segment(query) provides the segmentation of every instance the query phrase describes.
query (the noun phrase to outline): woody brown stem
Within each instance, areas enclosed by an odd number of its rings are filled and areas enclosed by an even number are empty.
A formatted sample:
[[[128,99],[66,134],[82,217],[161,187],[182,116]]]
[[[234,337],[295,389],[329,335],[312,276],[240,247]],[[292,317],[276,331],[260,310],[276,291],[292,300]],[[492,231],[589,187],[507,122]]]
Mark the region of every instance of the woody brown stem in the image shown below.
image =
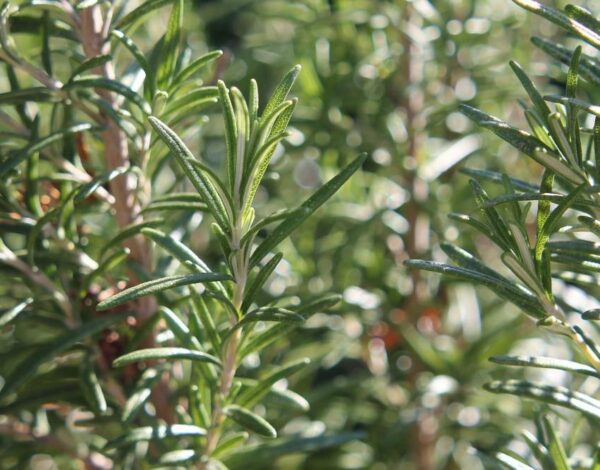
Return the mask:
[[[85,54],[89,58],[104,54],[110,54],[110,43],[108,37],[112,15],[110,10],[103,16],[101,5],[95,5],[80,11],[80,30],[82,43]],[[114,207],[117,224],[121,229],[129,225],[142,222],[141,208],[136,195],[136,187],[146,188],[145,181],[137,181],[132,173],[126,173],[110,181],[110,190],[115,199]],[[104,146],[105,163],[108,169],[131,165],[127,137],[115,121],[108,116],[103,115],[104,130],[100,133]],[[152,272],[152,254],[149,243],[141,234],[128,239],[126,243],[131,252],[131,258],[146,272]],[[153,391],[152,398],[158,416],[168,422],[172,422],[174,418],[169,402],[169,392],[167,379],[161,381]],[[156,299],[149,295],[138,300],[135,305],[136,313],[141,325],[157,311]],[[114,93],[104,89],[98,89],[97,93],[108,103],[113,110],[118,111],[121,105],[118,96]],[[112,61],[108,61],[94,71],[107,79],[115,79],[115,69]],[[154,344],[154,334],[145,339],[143,346],[151,348]],[[132,270],[130,274],[131,284],[135,285],[141,281]]]
[[[423,52],[415,41],[410,28],[418,28],[416,11],[410,2],[405,2],[402,16],[405,20],[405,26],[400,34],[404,52],[400,65],[400,73],[398,77],[405,92],[397,104],[405,111],[407,134],[407,153],[405,158],[412,158],[411,166],[406,168],[403,175],[404,183],[410,193],[410,197],[405,206],[405,214],[409,228],[405,238],[405,254],[408,259],[417,258],[422,254],[424,234],[422,232],[421,213],[423,201],[427,198],[427,185],[418,175],[416,169],[422,156],[425,131],[423,77]],[[430,470],[434,468],[433,455],[433,446],[435,439],[426,426],[427,420],[417,419],[412,435],[416,466],[420,470]],[[416,315],[424,299],[424,284],[419,270],[411,268],[409,273],[412,283],[412,291],[405,303],[405,307],[413,321],[417,320]]]

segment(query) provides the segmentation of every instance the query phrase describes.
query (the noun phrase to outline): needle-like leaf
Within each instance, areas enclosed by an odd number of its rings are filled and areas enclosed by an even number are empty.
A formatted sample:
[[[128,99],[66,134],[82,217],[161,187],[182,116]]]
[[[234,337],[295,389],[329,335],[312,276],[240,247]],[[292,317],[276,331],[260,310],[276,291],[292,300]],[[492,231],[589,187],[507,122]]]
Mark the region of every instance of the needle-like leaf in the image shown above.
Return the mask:
[[[108,309],[131,301],[143,296],[154,294],[165,290],[187,285],[220,281],[229,280],[231,277],[225,274],[208,272],[206,273],[197,273],[185,275],[178,275],[161,278],[139,284],[123,291],[99,303],[97,307],[99,311]]]
[[[252,255],[250,261],[250,267],[254,266],[310,216],[315,211],[325,202],[335,194],[341,187],[361,166],[367,158],[367,154],[362,154],[352,162],[337,175],[319,189],[307,200],[299,207],[299,211],[293,213],[293,215],[283,220],[271,233],[256,249]]]
[[[166,347],[164,348],[157,348],[143,349],[132,352],[119,357],[113,362],[113,367],[121,367],[128,364],[136,362],[163,359],[178,359],[187,360],[210,363],[220,366],[221,362],[215,356],[199,351],[176,347]]]
[[[224,408],[223,412],[249,431],[264,437],[273,438],[277,437],[277,432],[273,426],[263,418],[247,409],[237,405],[230,405]]]
[[[210,180],[202,171],[199,171],[189,162],[195,158],[179,137],[165,124],[156,117],[150,116],[149,120],[151,124],[171,151],[174,156],[194,186],[202,197],[221,229],[225,232],[229,232],[229,222],[226,209],[224,204]]]
[[[169,438],[198,437],[202,437],[206,435],[206,429],[193,425],[175,424],[171,425],[146,426],[129,430],[120,437],[108,443],[104,448],[108,450],[131,445],[141,441],[161,440]]]

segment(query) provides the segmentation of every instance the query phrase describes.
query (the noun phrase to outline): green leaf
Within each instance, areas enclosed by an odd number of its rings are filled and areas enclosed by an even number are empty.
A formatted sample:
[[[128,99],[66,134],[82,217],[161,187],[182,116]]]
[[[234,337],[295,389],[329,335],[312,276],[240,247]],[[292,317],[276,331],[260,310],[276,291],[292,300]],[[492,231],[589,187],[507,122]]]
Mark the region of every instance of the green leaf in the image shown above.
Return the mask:
[[[360,432],[346,433],[328,436],[322,435],[311,437],[294,436],[278,439],[275,441],[259,444],[247,445],[240,448],[222,460],[232,470],[242,470],[248,467],[248,462],[252,462],[253,465],[265,468],[272,466],[276,459],[282,456],[290,454],[309,454],[314,453],[320,450],[339,446],[352,441],[357,441],[364,438],[364,434]]]
[[[506,381],[496,381],[489,383],[484,386],[488,391],[495,393],[505,393],[533,399],[547,403],[567,408],[581,412],[594,420],[600,420],[600,401],[594,399],[582,393],[573,391],[564,387],[552,386],[525,381],[513,380]]]
[[[110,325],[121,320],[131,313],[126,312],[113,314],[89,321],[77,329],[72,330],[33,352],[30,356],[20,363],[13,372],[5,377],[6,382],[4,386],[0,391],[0,400],[5,398],[36,374],[40,366],[47,362],[53,360],[55,356],[69,349],[76,344],[86,338],[92,336],[101,331]]]
[[[480,272],[492,278],[496,278],[498,282],[503,283],[509,288],[515,284],[513,283],[492,269],[487,265],[470,253],[463,249],[446,243],[442,243],[441,247],[444,252],[453,261],[460,266],[475,271]]]
[[[585,177],[577,170],[570,167],[555,156],[544,151],[536,151],[530,156],[536,161],[547,169],[555,173],[566,180],[576,185],[580,185],[586,182]]]
[[[261,321],[266,322],[301,323],[304,321],[304,317],[290,310],[278,307],[261,307],[250,312],[244,315],[240,321],[236,324],[234,328],[239,328],[253,322],[257,322]]]
[[[238,155],[237,148],[238,133],[233,106],[229,95],[229,91],[223,81],[219,80],[218,85],[219,99],[221,103],[224,118],[225,126],[226,160],[226,165],[229,184],[232,195],[234,192],[234,184],[236,176],[237,158],[243,158],[243,155]]]
[[[162,44],[160,52],[161,59],[158,66],[157,75],[157,85],[158,89],[163,90],[167,89],[173,76],[178,56],[179,45],[181,40],[181,30],[183,22],[183,11],[184,9],[183,0],[175,0],[169,19],[166,32]]]
[[[296,65],[288,72],[286,74],[273,92],[262,114],[262,119],[266,119],[278,106],[286,100],[287,96],[293,85],[301,69],[301,65]]]
[[[78,76],[86,72],[102,66],[103,65],[112,60],[112,56],[108,54],[104,55],[101,55],[94,57],[88,59],[82,62],[71,72],[71,76],[68,82],[72,81]]]
[[[251,407],[258,403],[269,391],[276,382],[293,374],[303,369],[310,364],[310,360],[307,358],[303,358],[277,368],[273,371],[263,377],[260,378],[255,386],[241,393],[236,402],[245,407]]]
[[[175,466],[179,466],[183,464],[190,464],[198,459],[198,455],[194,450],[190,449],[183,449],[167,452],[161,455],[156,463],[156,467],[161,468],[169,468]]]
[[[7,325],[12,321],[30,305],[34,302],[34,298],[28,298],[11,308],[5,311],[0,314],[0,329]]]
[[[543,319],[546,315],[545,311],[537,299],[533,294],[517,284],[510,286],[506,286],[504,282],[499,282],[498,277],[491,277],[482,272],[471,269],[462,268],[436,262],[423,260],[409,260],[404,263],[409,266],[434,272],[439,273],[451,278],[472,283],[484,285],[493,291],[500,297],[507,301],[516,305],[533,317],[537,319]]]
[[[547,147],[543,143],[533,136],[521,130],[519,130],[500,120],[477,109],[467,105],[461,104],[459,108],[461,112],[481,126],[490,130],[498,136],[522,152],[530,156],[538,149]]]
[[[537,460],[544,466],[552,466],[552,465],[548,449],[530,432],[524,429],[521,434]]]
[[[288,135],[285,131],[296,106],[297,100],[291,100],[283,103],[273,114],[274,121],[273,124],[267,123],[267,129],[262,129],[262,133],[270,136],[270,138],[259,141],[263,144],[255,153],[251,160],[245,178],[247,181],[244,185],[245,200],[244,211],[248,210],[251,206],[259,186],[267,170],[273,155],[279,143]]]
[[[459,171],[474,178],[479,178],[484,179],[498,183],[503,183],[504,179],[507,175],[498,172],[472,168],[461,168]],[[527,192],[534,192],[538,190],[538,187],[523,180],[512,177],[508,177],[513,187],[517,190]]]
[[[262,230],[266,228],[268,225],[293,216],[302,212],[300,208],[295,208],[297,209],[276,211],[276,212],[270,215],[259,221],[250,228],[242,238],[240,244],[242,247],[254,240],[255,236]]]
[[[486,225],[473,217],[466,214],[455,213],[451,213],[447,216],[452,220],[459,222],[464,223],[468,225],[484,235],[489,239],[493,241],[497,246],[503,246],[503,240],[501,239]]]
[[[223,413],[232,418],[236,422],[248,430],[254,433],[267,438],[277,438],[277,432],[273,426],[263,418],[257,415],[248,409],[235,405],[230,405],[223,408]]]
[[[88,183],[82,185],[76,193],[73,199],[74,202],[80,202],[82,201],[94,193],[97,189],[121,175],[129,171],[131,167],[125,166],[121,166],[110,170],[94,178]]]
[[[140,5],[135,7],[132,11],[116,22],[115,29],[125,30],[136,23],[145,16],[155,10],[172,3],[175,0],[149,0]]]
[[[570,64],[572,55],[572,51],[566,47],[553,41],[551,41],[537,37],[533,37],[532,42],[538,47],[552,57],[566,65]],[[600,85],[600,67],[595,60],[583,54],[579,66],[579,72],[584,78],[597,85]]]
[[[249,94],[248,105],[249,119],[251,127],[251,133],[254,128],[258,118],[259,98],[258,86],[256,80],[251,79],[249,89],[250,87]]]
[[[550,113],[550,109],[533,83],[518,63],[514,61],[510,61],[510,65],[513,71],[525,89],[537,110],[541,117],[547,122],[547,118]]]
[[[541,260],[543,252],[551,236],[557,229],[562,217],[566,210],[570,208],[582,192],[588,185],[584,183],[577,187],[566,196],[562,200],[547,218],[538,234],[535,247],[535,256],[536,260]]]
[[[202,105],[206,104],[217,103],[219,94],[217,87],[211,86],[203,86],[185,93],[181,98],[169,101],[161,114],[164,116],[168,116],[172,114],[180,115],[183,111],[189,107],[192,106],[197,113]]]
[[[202,197],[220,227],[225,233],[229,233],[229,222],[227,213],[224,203],[219,196],[216,190],[208,177],[201,172],[196,170],[190,161],[195,159],[190,151],[176,134],[172,130],[156,117],[150,116],[149,121],[159,135],[169,148],[196,189]]]
[[[52,70],[52,62],[50,46],[50,16],[46,10],[42,16],[43,23],[42,24],[42,64],[46,73],[51,76],[53,75]]]
[[[525,228],[518,224],[509,221],[509,227],[513,236],[517,249],[516,254],[522,264],[529,272],[534,273],[535,271],[535,266],[527,233]]]
[[[194,192],[181,192],[183,193],[165,194],[160,196],[154,197],[152,203],[167,202],[202,202],[201,196]]]
[[[154,80],[154,73],[142,51],[138,47],[126,34],[116,28],[115,30],[111,31],[111,35],[118,39],[129,51],[137,61],[141,69],[145,72],[146,76],[146,80],[153,84]]]
[[[192,314],[196,316],[198,323],[203,326],[203,330],[206,334],[211,345],[216,352],[220,351],[221,343],[220,337],[211,315],[208,309],[205,301],[200,294],[195,292],[192,295],[192,300],[191,304],[192,308]]]
[[[205,429],[194,425],[175,424],[173,425],[166,425],[148,426],[136,428],[129,430],[122,436],[106,444],[105,449],[108,450],[130,445],[142,441],[161,440],[169,438],[198,437],[204,437],[207,433]]]
[[[132,352],[119,357],[113,362],[113,367],[121,367],[128,364],[141,361],[164,359],[179,359],[210,363],[220,366],[221,362],[215,356],[199,351],[176,347],[166,347],[162,348],[155,348],[143,349]]]
[[[275,342],[285,337],[292,331],[298,327],[302,323],[291,323],[287,322],[285,323],[277,323],[273,326],[256,334],[247,341],[243,345],[238,354],[240,358],[246,357],[249,353],[258,352]]]
[[[299,326],[301,323],[278,323],[273,326],[259,333],[247,341],[241,348],[239,353],[239,357],[245,357],[250,353],[259,351],[281,338]],[[335,294],[319,298],[313,301],[303,303],[296,309],[296,313],[303,316],[305,319],[318,312],[323,312],[328,310],[341,301],[341,296]]]
[[[551,94],[553,95],[546,95],[544,98],[550,102],[559,103],[572,106],[583,110],[595,116],[600,116],[600,106],[592,104],[584,100],[572,97],[557,95]]]
[[[231,95],[230,97],[234,106],[236,127],[238,131],[238,151],[241,155],[243,149],[245,154],[245,144],[250,138],[250,125],[249,112],[247,104],[243,94],[238,88],[232,87],[230,91]],[[243,168],[245,162],[241,161],[240,164],[240,168]]]
[[[161,372],[156,368],[147,368],[137,382],[133,392],[126,402],[122,412],[121,419],[123,423],[131,423],[141,410],[151,395],[152,387],[161,379]]]
[[[38,7],[39,10],[46,10],[53,9],[54,11],[62,13],[64,11],[64,7],[62,6],[60,1],[56,0],[31,0],[21,3],[18,7],[19,12],[26,9]]]
[[[540,281],[530,267],[525,265],[511,252],[504,252],[501,256],[502,263],[507,267],[535,294],[547,313],[553,312],[553,307],[550,301],[547,297],[541,285]]]
[[[494,457],[505,466],[511,470],[536,470],[535,468],[530,466],[526,464],[520,460],[504,452],[498,452]]]
[[[579,121],[576,107],[568,103],[567,108],[567,132],[569,136],[568,140],[570,145],[570,153],[574,155],[574,166],[580,168],[583,163],[583,154],[581,146],[581,134],[579,130]],[[567,96],[572,99],[575,99],[577,92],[577,88],[579,81],[579,64],[581,60],[581,46],[578,46],[573,53],[567,74]]]
[[[12,156],[0,163],[0,178],[8,172],[37,152],[54,143],[63,139],[68,136],[93,129],[92,125],[88,123],[83,123],[81,124],[77,124],[67,128],[59,130],[33,142],[23,149],[18,151]]]
[[[199,57],[193,61],[177,74],[171,83],[170,90],[172,90],[180,84],[184,82],[194,74],[209,64],[223,55],[223,51],[219,50],[215,50],[217,51],[212,51]]]
[[[545,273],[550,270],[548,264],[549,259],[543,256],[543,250],[538,251],[537,246],[537,240],[539,240],[545,224],[550,214],[551,208],[551,203],[547,200],[539,200],[536,221],[536,248],[534,248],[534,257],[536,264],[536,271],[543,281],[544,288],[547,292],[551,292],[551,279]],[[540,193],[551,193],[554,182],[554,175],[550,170],[545,170],[542,179],[540,186]]]
[[[4,93],[0,93],[0,105],[18,105],[27,102],[46,102],[61,101],[61,96],[54,90],[52,90],[45,87],[31,87],[33,88],[22,89]]]
[[[241,445],[247,441],[249,437],[248,433],[244,431],[240,432],[236,432],[222,438],[212,454],[211,455],[215,457],[219,458],[231,452],[231,450]]]
[[[600,378],[600,374],[593,368],[587,365],[572,361],[538,356],[492,356],[489,360],[494,363],[511,366],[520,366],[561,370]]]
[[[103,0],[80,0],[75,7],[76,10],[81,10],[89,8],[96,5],[102,1]]]
[[[496,208],[488,204],[489,198],[487,194],[477,181],[473,180],[470,180],[470,185],[474,195],[478,207],[482,215],[486,220],[490,228],[496,239],[500,241],[500,247],[505,251],[510,251],[516,247],[510,231],[506,223],[501,215],[496,209]]]
[[[280,389],[272,387],[267,393],[265,400],[270,406],[277,405],[295,412],[299,411],[302,412],[308,412],[310,409],[310,404],[304,397],[288,389]]]
[[[548,447],[551,455],[553,464],[556,470],[572,470],[569,464],[567,455],[559,436],[548,418],[544,415],[543,420],[545,429],[548,436],[549,443]]]
[[[321,296],[309,301],[302,302],[296,309],[296,313],[300,314],[306,318],[318,312],[325,312],[332,308],[336,305],[342,300],[342,296],[338,294],[329,294],[327,295]]]
[[[154,202],[150,204],[142,210],[142,213],[153,212],[165,212],[178,211],[201,212],[209,212],[208,208],[205,203],[199,202],[174,201],[172,202]]]
[[[210,269],[203,260],[196,255],[192,250],[181,242],[158,230],[151,228],[144,228],[140,231],[142,233],[160,246],[180,261],[184,267],[194,272],[201,272],[205,273],[210,272]]]
[[[82,361],[80,368],[80,385],[93,411],[97,414],[104,414],[107,410],[107,403],[102,389],[95,371],[92,354],[87,356],[86,360]]]
[[[600,34],[590,29],[585,25],[574,20],[556,9],[548,7],[534,0],[513,0],[514,3],[538,15],[542,16],[552,22],[564,29],[571,32],[583,40],[596,48],[600,49]]]
[[[583,320],[600,320],[600,309],[593,309],[585,311],[582,315]],[[0,322],[0,326],[2,326],[1,324]]]
[[[566,5],[565,10],[566,14],[571,18],[591,29],[596,31],[600,30],[600,22],[590,11],[583,7],[576,5]]]
[[[181,210],[197,211],[208,212],[208,208],[202,201],[201,196],[196,193],[175,193],[154,198],[153,200],[142,212]]]
[[[151,113],[151,107],[144,99],[144,98],[127,86],[118,81],[103,77],[89,76],[85,76],[83,77],[74,79],[74,80],[64,85],[63,90],[67,91],[83,89],[92,89],[92,88],[109,90],[123,96],[126,99],[137,106],[142,111],[148,115]]]
[[[40,16],[33,16],[22,14],[17,15],[19,16],[11,16],[9,20],[11,34],[26,34],[38,36],[44,27],[44,19]],[[80,40],[78,36],[70,25],[60,20],[51,18],[47,26],[48,34],[51,36],[60,38],[75,42]]]
[[[227,203],[225,206],[228,216],[232,220],[234,219],[233,210],[234,204],[230,194],[226,187],[217,174],[211,169],[198,160],[194,159],[188,159],[189,163],[211,182],[217,193],[221,201],[225,201]]]
[[[576,325],[569,328],[568,336],[575,342],[590,364],[593,364],[596,369],[600,370],[600,349],[598,343],[584,332],[579,326]]]
[[[593,459],[593,464],[590,468],[590,470],[600,470],[600,448],[597,444],[594,452]]]
[[[242,313],[247,312],[259,291],[269,277],[273,272],[283,257],[283,253],[277,253],[263,266],[260,269],[256,276],[246,289],[241,309]]]
[[[146,295],[155,294],[155,293],[181,286],[193,284],[229,280],[231,277],[225,274],[208,272],[206,273],[198,273],[183,275],[178,275],[165,277],[142,283],[127,289],[99,303],[97,306],[98,311],[106,310]]]
[[[533,135],[545,145],[549,148],[554,148],[554,142],[549,135],[549,131],[547,126],[539,115],[537,111],[529,109],[525,109],[524,114],[527,121],[531,130],[533,131]]]
[[[229,267],[231,268],[231,265],[229,264],[229,260],[231,252],[232,252],[229,239],[219,225],[214,222],[211,226],[211,230],[218,242],[220,246],[225,257]]]
[[[161,219],[151,219],[138,223],[132,224],[124,228],[114,237],[105,244],[102,249],[102,254],[106,253],[109,249],[113,247],[118,245],[129,238],[134,236],[141,232],[143,228],[160,226],[164,224],[164,221]]]
[[[202,350],[202,347],[197,338],[192,335],[189,329],[177,315],[172,310],[162,305],[159,310],[167,325],[174,335],[181,343],[187,347],[191,347],[197,350]]]
[[[300,225],[325,202],[335,194],[340,188],[361,166],[367,158],[367,154],[362,154],[352,162],[337,175],[320,188],[307,200],[299,207],[299,212],[294,212],[294,214],[281,222],[262,243],[258,246],[252,255],[250,261],[250,267],[256,266],[265,256]]]
[[[141,121],[127,110],[122,107],[114,108],[109,102],[102,98],[86,93],[84,98],[98,107],[99,111],[105,114],[112,119],[131,141],[136,141],[140,133],[140,129],[142,128]]]

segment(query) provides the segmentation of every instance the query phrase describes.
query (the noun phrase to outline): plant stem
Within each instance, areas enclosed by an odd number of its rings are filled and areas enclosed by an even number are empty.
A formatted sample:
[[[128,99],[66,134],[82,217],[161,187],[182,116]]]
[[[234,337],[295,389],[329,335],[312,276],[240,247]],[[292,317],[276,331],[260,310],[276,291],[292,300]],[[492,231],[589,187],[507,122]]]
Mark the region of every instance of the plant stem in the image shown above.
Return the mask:
[[[115,199],[115,213],[118,225],[122,228],[141,220],[140,213],[141,209],[135,197],[135,191],[136,183],[132,174],[124,174],[110,181],[111,192]],[[89,58],[104,54],[110,54],[110,43],[105,36],[105,21],[103,21],[101,8],[96,5],[81,11],[81,21],[82,41],[85,54]],[[115,121],[105,115],[104,120],[105,129],[101,133],[104,149],[107,168],[112,169],[122,166],[129,166],[130,162],[128,145],[126,136]],[[131,250],[132,258],[149,272],[151,268],[151,255],[149,246],[142,235],[131,238],[128,246]],[[117,96],[108,90],[98,89],[97,92],[116,112],[120,106]],[[114,65],[111,60],[96,69],[96,73],[110,79],[115,79]],[[146,302],[146,309],[138,312],[144,320],[154,312],[151,304]]]
[[[412,159],[412,167],[405,169],[402,175],[404,183],[410,194],[410,198],[405,205],[405,216],[408,222],[408,231],[405,237],[405,250],[407,259],[418,258],[423,251],[423,244],[427,242],[429,234],[424,230],[422,206],[427,197],[428,189],[425,182],[417,175],[416,168],[422,155],[425,128],[423,82],[423,52],[411,33],[411,28],[417,28],[417,14],[411,2],[406,2],[402,11],[402,16],[405,20],[405,28],[402,28],[400,41],[405,51],[400,64],[401,73],[397,76],[403,81],[405,92],[398,104],[406,113],[407,140],[406,157]],[[430,470],[434,468],[433,455],[433,445],[435,441],[435,434],[428,430],[426,425],[434,416],[425,415],[414,423],[414,429],[411,433],[412,445],[416,467],[420,470]],[[426,297],[425,286],[419,269],[410,268],[409,275],[412,282],[412,291],[403,306],[409,314],[409,321],[417,321],[421,304]]]
[[[230,393],[237,368],[237,353],[241,337],[241,329],[236,329],[229,338],[223,357],[223,365],[220,378],[219,390],[215,396],[210,428],[208,432],[206,445],[203,454],[208,457],[217,447],[221,432],[221,426],[224,419],[223,406]],[[239,249],[242,236],[241,223],[241,216],[238,216],[236,225],[232,232],[231,246],[236,250],[233,265],[234,288],[232,301],[238,317],[232,318],[232,327],[236,324],[241,314],[241,308],[243,301],[248,271],[248,261],[243,252]],[[198,468],[202,470],[206,469],[207,462],[202,461]]]
[[[101,5],[95,5],[80,11],[81,39],[86,57],[91,58],[103,54],[110,54],[109,28],[112,15],[111,8],[103,19]],[[136,183],[132,174],[127,173],[110,181],[110,190],[115,199],[114,207],[118,226],[122,228],[142,220],[141,209],[135,193],[136,185],[146,186],[143,181]],[[103,144],[107,169],[130,165],[129,150],[126,136],[115,121],[108,116],[104,116],[105,127],[101,134]],[[152,272],[152,254],[150,246],[146,239],[141,234],[130,238],[126,243],[131,252],[132,259],[140,265],[145,272]],[[152,400],[158,416],[168,422],[174,422],[174,416],[169,401],[169,388],[165,378],[153,389]],[[142,324],[156,312],[157,304],[155,297],[147,296],[137,300],[135,307],[137,316]],[[120,108],[120,102],[115,94],[107,90],[98,89],[97,93],[116,111]],[[115,70],[111,60],[96,69],[96,73],[110,79],[115,79]],[[143,342],[145,347],[152,347],[154,343],[154,333]],[[135,272],[131,271],[130,277],[133,285],[140,282]]]

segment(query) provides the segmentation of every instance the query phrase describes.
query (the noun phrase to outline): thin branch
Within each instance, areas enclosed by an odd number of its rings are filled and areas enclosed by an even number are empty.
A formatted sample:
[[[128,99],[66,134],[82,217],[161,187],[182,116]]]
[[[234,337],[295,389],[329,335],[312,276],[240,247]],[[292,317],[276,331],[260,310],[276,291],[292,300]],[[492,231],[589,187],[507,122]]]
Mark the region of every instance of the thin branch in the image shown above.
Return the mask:
[[[43,273],[34,269],[18,258],[16,254],[2,243],[0,241],[0,263],[3,263],[17,270],[32,281],[36,285],[51,293],[54,299],[64,313],[66,317],[68,324],[72,326],[75,325],[75,321],[73,312],[70,301],[64,293],[56,287],[52,281]]]
[[[89,58],[104,54],[110,54],[110,42],[108,38],[111,20],[112,10],[103,18],[100,6],[96,5],[81,11],[81,40],[85,54]],[[115,199],[114,208],[118,226],[122,228],[142,220],[141,208],[136,195],[136,186],[147,187],[144,181],[136,181],[131,173],[127,173],[109,181],[110,191]],[[105,127],[101,134],[101,138],[104,144],[104,155],[107,169],[130,165],[129,151],[127,137],[117,123],[109,116],[105,116]],[[131,257],[147,272],[152,272],[152,252],[148,241],[141,235],[136,235],[125,242],[131,251]],[[169,385],[162,379],[152,391],[152,401],[157,411],[157,415],[168,422],[173,422],[174,416],[169,401]],[[138,317],[142,323],[146,321],[156,312],[157,304],[155,297],[147,296],[138,300],[135,307]],[[98,89],[97,92],[117,113],[120,107],[120,102],[116,94],[104,89]],[[109,79],[115,79],[115,70],[111,60],[96,69],[97,73]],[[154,337],[152,333],[145,341],[144,346],[149,347],[154,346]],[[131,270],[130,277],[132,284],[140,283],[137,274]]]
[[[30,76],[48,88],[55,91],[61,90],[63,86],[62,82],[51,77],[43,70],[38,68],[24,59],[20,58],[17,60],[13,59],[10,55],[1,50],[0,51],[0,59],[6,62],[14,67],[22,70]]]

